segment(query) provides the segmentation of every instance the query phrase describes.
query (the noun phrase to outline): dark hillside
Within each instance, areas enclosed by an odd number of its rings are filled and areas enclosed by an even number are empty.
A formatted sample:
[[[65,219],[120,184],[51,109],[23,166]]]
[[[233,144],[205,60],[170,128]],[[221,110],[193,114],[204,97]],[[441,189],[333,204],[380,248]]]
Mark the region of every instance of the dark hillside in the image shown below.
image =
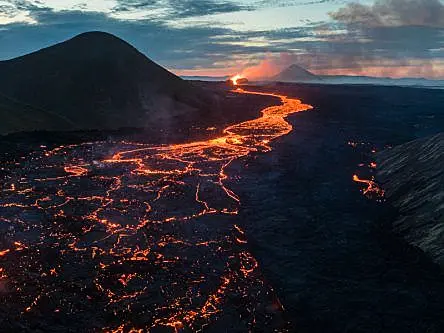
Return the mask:
[[[28,55],[7,61],[0,62],[0,114],[3,120],[0,126],[0,133],[9,133],[19,131],[46,130],[113,129],[123,127],[142,127],[155,123],[160,126],[164,123],[178,117],[185,117],[199,110],[208,109],[212,99],[203,94],[202,90],[183,80],[156,64],[124,41],[110,34],[98,32],[88,32],[80,35],[72,39]]]

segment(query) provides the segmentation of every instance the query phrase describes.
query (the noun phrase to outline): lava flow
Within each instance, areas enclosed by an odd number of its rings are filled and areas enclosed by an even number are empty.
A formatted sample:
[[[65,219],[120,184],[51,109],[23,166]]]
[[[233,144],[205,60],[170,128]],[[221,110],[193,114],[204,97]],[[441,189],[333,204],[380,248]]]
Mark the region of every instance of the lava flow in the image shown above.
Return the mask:
[[[280,98],[283,104],[263,109],[262,117],[225,128],[222,136],[206,141],[199,141],[185,144],[157,145],[129,142],[93,142],[48,149],[44,147],[18,162],[5,166],[0,201],[0,308],[21,323],[17,327],[9,320],[9,330],[31,328],[74,325],[78,331],[139,332],[162,330],[173,331],[196,331],[214,327],[235,327],[241,331],[250,331],[257,327],[269,327],[277,330],[286,328],[282,307],[271,287],[264,280],[257,262],[248,250],[245,234],[231,216],[238,213],[240,198],[228,186],[229,168],[235,161],[252,153],[271,151],[270,141],[291,132],[292,126],[284,120],[289,114],[312,109],[298,100],[279,95],[245,91],[238,88],[237,93],[267,95]]]
[[[352,178],[354,182],[366,186],[361,191],[363,195],[370,199],[373,199],[379,202],[383,202],[385,195],[385,191],[380,187],[376,181],[374,176],[370,176],[370,179],[365,179],[361,177],[356,174],[354,174]],[[347,144],[355,149],[359,148],[361,156],[365,156],[368,158],[373,158],[373,154],[377,151],[371,143],[349,141]],[[363,168],[365,173],[371,175],[377,168],[377,163],[371,160],[367,163],[363,162],[358,165],[360,168]]]
[[[372,176],[372,179],[370,180],[358,178],[360,177],[357,175],[353,175],[353,181],[363,184],[367,187],[361,191],[366,196],[370,198],[375,198],[380,199],[384,197],[385,193],[385,191],[381,188],[379,186],[375,181],[375,180]]]

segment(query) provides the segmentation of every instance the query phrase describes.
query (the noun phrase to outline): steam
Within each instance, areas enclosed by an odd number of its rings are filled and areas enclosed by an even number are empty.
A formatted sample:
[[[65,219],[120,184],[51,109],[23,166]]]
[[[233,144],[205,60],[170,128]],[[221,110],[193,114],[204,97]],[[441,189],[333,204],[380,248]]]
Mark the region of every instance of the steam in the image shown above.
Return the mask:
[[[258,80],[271,77],[278,74],[282,70],[284,66],[279,59],[276,59],[271,56],[267,58],[262,60],[256,65],[251,66],[246,68],[241,72],[241,76],[247,78],[251,80]]]
[[[277,54],[272,54],[265,57],[264,59],[260,60],[258,64],[246,68],[241,72],[241,76],[247,78],[251,80],[259,80],[269,78],[275,76],[285,69],[293,64],[297,64],[301,62],[303,55],[288,53],[281,53]]]

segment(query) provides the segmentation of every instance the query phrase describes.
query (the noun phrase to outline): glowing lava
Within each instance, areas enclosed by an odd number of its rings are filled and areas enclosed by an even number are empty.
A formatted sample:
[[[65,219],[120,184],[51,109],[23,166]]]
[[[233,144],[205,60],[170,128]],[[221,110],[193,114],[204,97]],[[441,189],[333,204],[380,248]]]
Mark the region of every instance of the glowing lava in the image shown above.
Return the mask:
[[[280,95],[237,90],[238,94],[254,94],[278,97],[283,104],[264,109],[260,118],[227,127],[221,137],[184,144],[154,145],[132,142],[92,142],[37,151],[21,161],[7,166],[8,173],[2,179],[0,203],[0,224],[7,233],[0,250],[1,276],[8,278],[8,312],[23,323],[46,323],[53,318],[56,323],[77,323],[80,331],[137,332],[156,330],[177,331],[181,330],[200,331],[224,319],[228,327],[240,327],[242,331],[254,331],[256,326],[282,328],[276,319],[283,310],[281,306],[274,312],[266,311],[267,305],[280,304],[271,288],[263,278],[256,260],[248,250],[248,243],[244,232],[235,222],[232,215],[237,215],[241,198],[228,187],[229,169],[235,161],[252,153],[270,151],[273,140],[290,132],[293,128],[285,119],[288,115],[313,108],[295,99]]]
[[[361,191],[366,196],[370,198],[383,198],[385,194],[385,191],[381,188],[379,186],[375,181],[373,177],[372,180],[362,179],[357,176],[359,175],[353,175],[353,181],[363,184],[367,187]]]
[[[238,74],[236,75],[231,78],[230,79],[235,86],[238,85],[238,80],[244,78],[240,75]]]
[[[371,176],[371,179],[365,179],[360,177],[356,174],[354,174],[352,180],[357,183],[365,185],[365,188],[362,189],[362,194],[370,199],[374,199],[379,202],[384,202],[385,192],[377,183],[374,176]],[[359,148],[361,152],[361,156],[367,156],[375,153],[376,149],[371,143],[361,142],[348,141],[348,145],[355,149]],[[372,161],[365,163],[364,162],[357,165],[361,168],[366,168],[365,174],[373,174],[377,167],[377,162]]]

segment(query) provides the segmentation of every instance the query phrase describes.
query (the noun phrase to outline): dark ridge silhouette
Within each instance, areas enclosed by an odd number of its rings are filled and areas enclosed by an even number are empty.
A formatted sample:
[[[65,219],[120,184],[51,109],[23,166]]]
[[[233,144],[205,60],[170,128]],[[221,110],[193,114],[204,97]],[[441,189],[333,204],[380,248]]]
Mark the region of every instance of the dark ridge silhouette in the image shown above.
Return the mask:
[[[101,32],[87,32],[61,43],[15,59],[0,62],[0,134],[24,131],[53,130],[115,129],[123,127],[137,127],[166,126],[178,119],[190,116],[208,107],[212,97],[203,93],[201,89],[183,80],[159,66],[126,42],[110,34]]]
[[[321,79],[320,78],[307,70],[295,64],[293,64],[284,70],[274,77],[273,77],[269,80],[273,81],[280,82],[299,82],[314,81],[318,81]]]

